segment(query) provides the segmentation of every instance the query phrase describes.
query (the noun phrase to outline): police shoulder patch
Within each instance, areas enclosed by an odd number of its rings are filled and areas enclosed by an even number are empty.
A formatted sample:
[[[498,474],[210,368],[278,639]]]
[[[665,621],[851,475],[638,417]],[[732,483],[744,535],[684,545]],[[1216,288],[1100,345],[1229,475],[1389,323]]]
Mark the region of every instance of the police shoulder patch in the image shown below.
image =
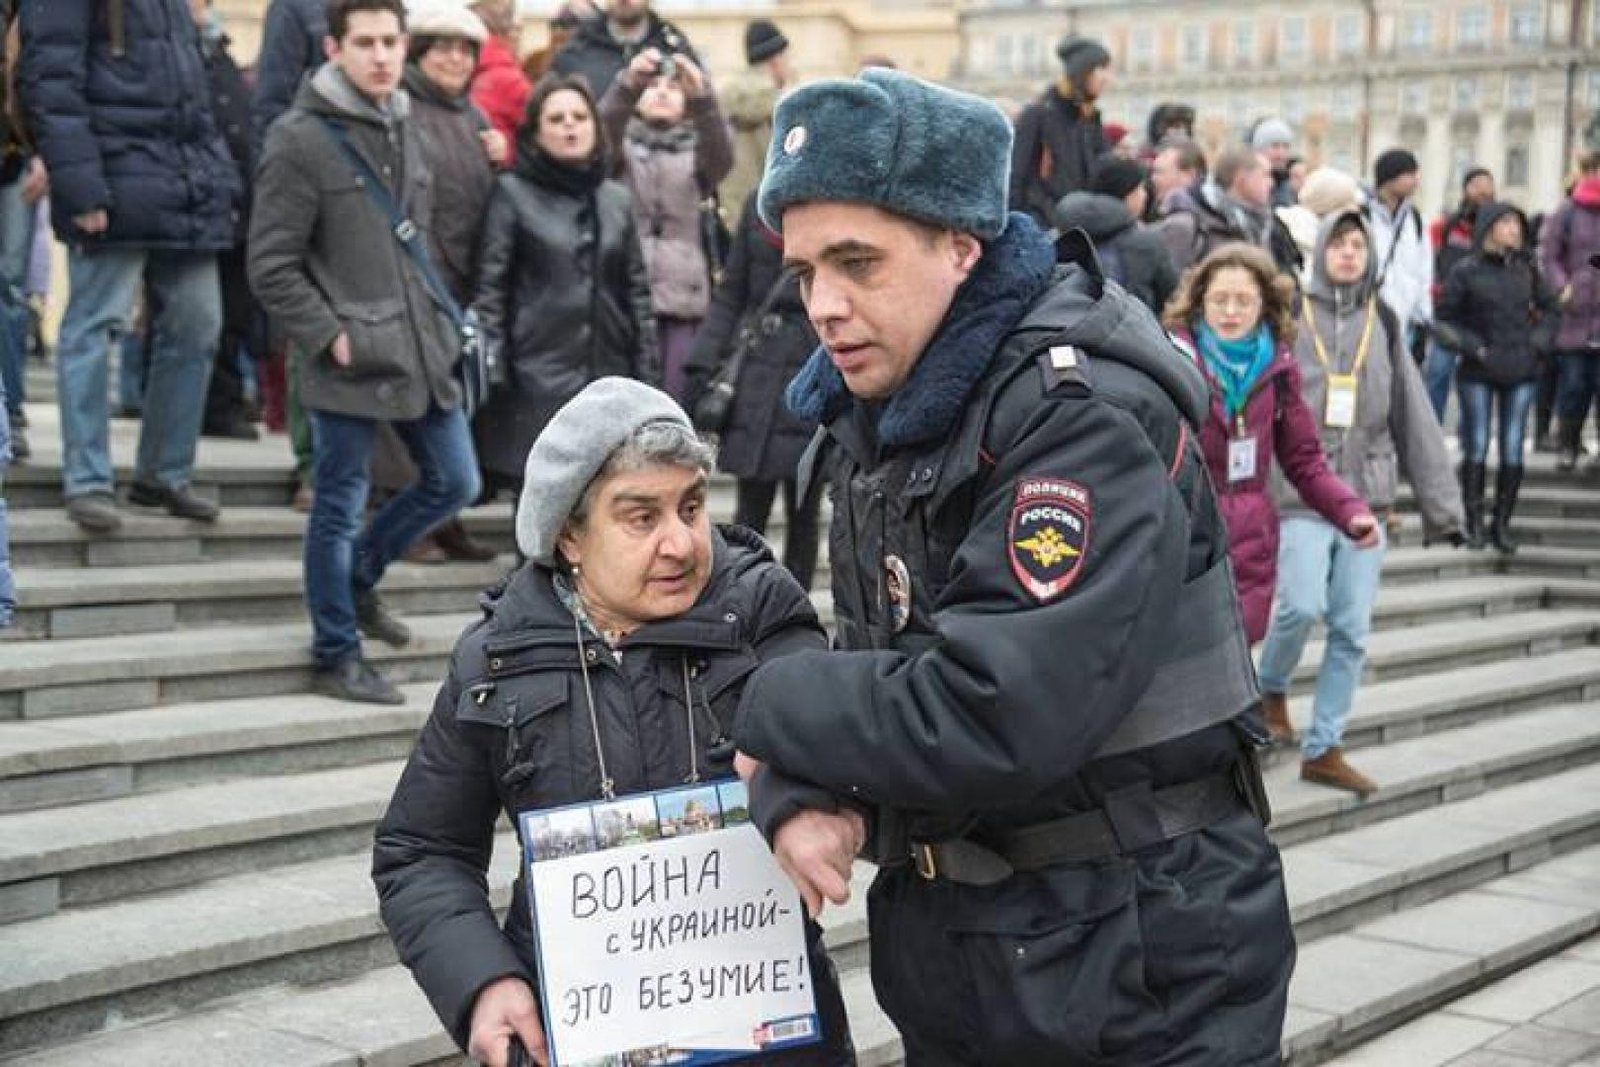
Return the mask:
[[[1026,476],[1018,479],[1007,532],[1010,567],[1024,590],[1040,603],[1047,603],[1063,595],[1078,579],[1089,545],[1092,505],[1089,490],[1074,482],[1052,477]]]

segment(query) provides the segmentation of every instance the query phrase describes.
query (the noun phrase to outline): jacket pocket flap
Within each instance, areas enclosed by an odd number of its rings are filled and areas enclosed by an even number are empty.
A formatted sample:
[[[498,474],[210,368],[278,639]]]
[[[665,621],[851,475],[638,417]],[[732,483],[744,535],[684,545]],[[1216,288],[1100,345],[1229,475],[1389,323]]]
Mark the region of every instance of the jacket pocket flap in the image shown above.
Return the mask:
[[[703,693],[706,699],[714,701],[729,689],[747,678],[762,662],[754,653],[746,651],[709,657],[696,663],[692,659],[690,683],[697,694]],[[659,676],[661,689],[681,698],[684,685],[681,660],[673,657],[663,661]]]
[[[553,672],[518,676],[494,682],[483,681],[464,687],[458,697],[456,715],[457,721],[502,727],[510,722],[520,726],[562,707],[568,702],[570,689],[568,676]]]
[[[1031,875],[1017,876],[994,888],[995,898],[967,917],[958,917],[947,925],[948,932],[1014,938],[1042,937],[1077,926],[1090,926],[1128,907],[1134,896],[1133,868],[1122,861],[1095,866],[1063,865]]]
[[[405,313],[404,302],[396,299],[385,299],[373,301],[341,301],[334,304],[335,314],[343,320],[374,324],[402,318]]]

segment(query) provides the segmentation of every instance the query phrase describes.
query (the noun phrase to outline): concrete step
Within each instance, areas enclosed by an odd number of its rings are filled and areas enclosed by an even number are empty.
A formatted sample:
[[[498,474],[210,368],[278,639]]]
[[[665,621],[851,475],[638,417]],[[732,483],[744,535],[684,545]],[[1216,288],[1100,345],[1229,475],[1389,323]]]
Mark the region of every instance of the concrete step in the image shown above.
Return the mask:
[[[1284,1041],[1287,1067],[1309,1067],[1585,939],[1600,927],[1600,847],[1588,847],[1494,881],[1302,946],[1290,992],[1290,1010]],[[1507,1058],[1472,1062],[1497,1063],[1541,1062]],[[1398,1059],[1379,1062],[1410,1065],[1418,1061]]]
[[[361,853],[234,875],[182,890],[67,911],[25,923],[0,926],[0,1019],[0,1054],[47,1046],[132,1019],[186,1010],[228,995],[287,982],[301,983],[354,977],[393,960],[393,950],[379,920],[376,897],[369,878],[370,854]],[[507,834],[497,841],[489,880],[493,904],[504,907],[517,864],[515,838]]]
[[[1551,475],[1528,480],[1518,497],[1517,519],[1537,517],[1580,519],[1600,519],[1600,495],[1594,491],[1600,483],[1592,478],[1577,476],[1557,478],[1551,467]],[[1417,513],[1414,494],[1408,486],[1403,486],[1398,496],[1397,504],[1400,511]],[[1492,507],[1494,471],[1491,467],[1486,503]]]
[[[407,703],[402,706],[355,704],[310,694],[220,700],[155,707],[36,722],[0,722],[0,812],[34,810],[254,776],[294,773],[403,758],[409,751],[434,699],[436,680],[400,686]]]
[[[312,666],[306,622],[212,627],[201,640],[185,631],[100,638],[82,638],[0,644],[0,719],[73,715],[238,696],[304,692],[309,688]],[[395,683],[438,680],[458,635],[476,614],[418,615],[408,620],[414,634],[411,644],[399,650],[369,641],[365,654]]]
[[[315,976],[285,975],[296,987],[246,992],[248,978],[272,968],[265,943],[294,942],[304,930],[286,929],[258,907],[262,893],[274,890],[286,899],[282,911],[300,910],[314,896],[317,925],[344,939],[343,955],[372,937],[375,907],[344,884],[333,861],[208,885],[204,912],[198,891],[62,916],[0,931],[0,948],[9,948],[29,971],[58,975],[49,985],[0,975],[0,1015],[11,1019],[0,1035],[0,1052],[48,1047],[8,1062],[32,1065],[109,1061],[132,1064],[202,1062],[221,1034],[229,1037],[229,1064],[424,1063],[446,1054],[435,1020],[398,966],[379,966],[341,981],[318,983]],[[1459,891],[1301,945],[1284,1049],[1295,1067],[1315,1061],[1600,930],[1600,846],[1537,862],[1482,887]],[[239,997],[190,1015],[71,1040],[102,1023],[138,1024],[141,1006],[163,1001],[168,1010],[184,1008],[197,960],[231,960]],[[842,978],[861,1064],[885,1065],[901,1063],[898,1036],[876,1007],[865,970],[851,966]],[[187,923],[157,949],[125,930],[136,908],[153,920],[184,906],[204,920]],[[90,949],[45,940],[39,928],[55,923],[65,935],[70,922],[100,912]],[[326,970],[337,972],[341,957],[324,947]],[[148,957],[131,966],[126,958],[142,951]],[[509,873],[498,869],[493,884],[499,888]],[[365,875],[347,862],[346,878]]]
[[[1481,664],[1485,662],[1540,655],[1590,644],[1600,630],[1600,613],[1578,609],[1519,612],[1485,618],[1431,623],[1373,632],[1368,639],[1364,681],[1386,681]],[[1324,641],[1317,639],[1309,641],[1293,676],[1291,692],[1305,692],[1314,682],[1323,657]]]
[[[10,532],[13,566],[29,569],[46,568],[122,567],[132,565],[247,560],[299,560],[302,554],[306,516],[281,506],[231,507],[214,523],[188,522],[134,508],[125,512],[122,529],[111,535],[90,535],[68,519],[63,511],[53,508],[26,508],[10,512]],[[508,501],[463,511],[463,519],[472,534],[508,552],[512,546],[512,511]]]
[[[256,776],[0,816],[0,922],[15,922],[68,908],[194,883],[235,869],[258,869],[364,847],[402,766],[398,760],[300,774]],[[1557,706],[1379,749],[1360,761],[1384,788],[1366,801],[1297,780],[1298,766],[1286,761],[1268,770],[1267,782],[1278,813],[1274,836],[1285,845],[1312,840],[1600,760],[1600,704]]]
[[[1513,523],[1514,534],[1522,545],[1537,546],[1600,549],[1600,525],[1591,518],[1563,518],[1532,515],[1525,516],[1519,512]],[[1420,545],[1422,540],[1422,521],[1420,516],[1408,513],[1402,517],[1398,543],[1408,545]],[[1600,492],[1600,482],[1595,489]]]
[[[1397,1063],[1413,1067],[1495,1067],[1526,1067],[1533,1064],[1572,1063],[1577,1055],[1579,1067],[1600,1062],[1600,936],[1590,936],[1564,951],[1490,983],[1372,1041],[1329,1061],[1330,1067],[1386,1067]]]
[[[4,632],[4,640],[106,637],[306,618],[302,564],[293,560],[236,560],[219,563],[175,564],[97,569],[90,582],[77,570],[19,568],[15,573],[18,603],[14,627]],[[462,611],[472,607],[481,591],[501,578],[515,561],[509,554],[492,563],[397,564],[386,573],[382,588],[388,606],[405,616]]]

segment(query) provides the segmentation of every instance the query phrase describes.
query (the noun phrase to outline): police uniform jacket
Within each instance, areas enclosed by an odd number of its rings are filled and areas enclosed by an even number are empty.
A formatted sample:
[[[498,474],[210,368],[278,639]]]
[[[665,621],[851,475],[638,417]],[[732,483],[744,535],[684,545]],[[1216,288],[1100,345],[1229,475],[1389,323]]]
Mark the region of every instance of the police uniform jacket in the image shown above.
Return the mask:
[[[985,279],[973,278],[903,389],[882,406],[855,403],[815,360],[790,395],[821,394],[825,432],[810,460],[833,491],[832,570],[840,652],[807,652],[762,666],[744,689],[735,736],[741,750],[768,762],[752,807],[769,832],[796,808],[855,803],[872,817],[875,858],[885,866],[871,892],[874,982],[881,1004],[924,1055],[976,1063],[1165,1063],[1180,1044],[1192,1054],[1215,1044],[1219,1027],[1242,1036],[1233,1050],[1186,1062],[1255,1063],[1274,1053],[1293,950],[1277,857],[1258,818],[1246,811],[1202,832],[981,887],[922,879],[904,842],[978,841],[1161,788],[1226,773],[1259,726],[1220,517],[1194,438],[1208,400],[1203,377],[1168,341],[1148,311],[1090,266],[1066,265],[1041,287],[1019,278],[1005,236],[984,257],[997,261]],[[1127,735],[1137,707],[1153,697],[1179,715],[1186,700],[1226,699],[1190,734],[1149,744]],[[1002,306],[1020,284],[1027,304],[973,332],[951,320]]]
[[[602,773],[592,731],[597,728],[617,797],[684,785],[692,769],[703,780],[732,777],[733,748],[727,736],[738,694],[753,667],[771,658],[823,646],[825,639],[810,600],[753,533],[729,526],[713,532],[713,573],[699,601],[687,613],[635,629],[614,651],[590,628],[578,631],[551,569],[528,563],[482,599],[483,618],[466,631],[452,653],[449,670],[376,834],[373,871],[383,918],[399,953],[458,1045],[466,1047],[476,995],[501,976],[522,976],[538,990],[536,956],[527,899],[519,877],[504,930],[497,921],[485,886],[498,818],[503,812],[515,826],[517,813],[601,799]],[[811,970],[826,1043],[770,1055],[762,1064],[834,1065],[846,1062],[850,1039],[835,975],[811,924]],[[584,670],[594,700],[592,727]]]

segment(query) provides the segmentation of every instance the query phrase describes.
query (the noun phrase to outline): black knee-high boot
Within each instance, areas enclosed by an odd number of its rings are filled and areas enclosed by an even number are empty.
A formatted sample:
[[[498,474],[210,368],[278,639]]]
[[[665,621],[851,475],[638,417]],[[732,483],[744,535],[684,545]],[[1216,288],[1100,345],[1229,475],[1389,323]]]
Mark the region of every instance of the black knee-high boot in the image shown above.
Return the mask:
[[[1523,476],[1523,466],[1502,466],[1497,470],[1496,489],[1490,535],[1490,541],[1497,550],[1505,554],[1515,554],[1518,546],[1511,533],[1510,524],[1515,510]]]
[[[1479,550],[1484,547],[1483,524],[1483,506],[1486,472],[1485,465],[1464,460],[1461,465],[1459,475],[1463,499],[1466,547]]]

